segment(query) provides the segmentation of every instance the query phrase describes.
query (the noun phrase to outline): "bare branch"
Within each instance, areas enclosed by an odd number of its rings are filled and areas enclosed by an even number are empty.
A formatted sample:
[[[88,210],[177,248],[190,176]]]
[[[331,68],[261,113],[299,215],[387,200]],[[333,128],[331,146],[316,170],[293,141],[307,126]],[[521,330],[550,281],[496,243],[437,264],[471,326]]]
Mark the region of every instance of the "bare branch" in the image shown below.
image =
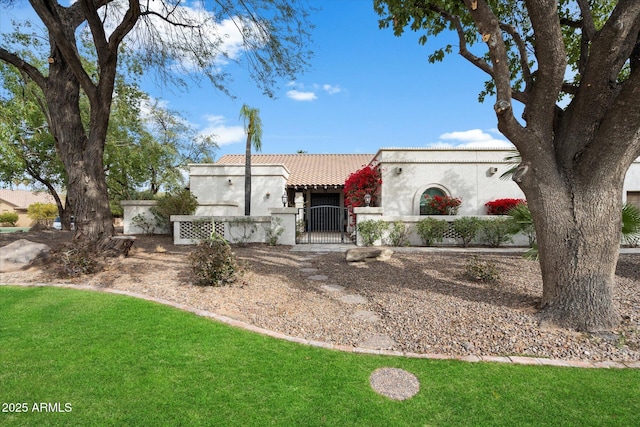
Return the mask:
[[[518,49],[520,61],[520,65],[522,70],[523,78],[528,89],[532,83],[532,79],[531,72],[529,65],[528,56],[525,42],[520,35],[512,25],[502,24],[501,22],[500,28],[510,35],[516,45]]]
[[[589,3],[589,0],[577,0],[582,18],[581,26],[582,32],[585,38],[589,41],[593,40],[596,34],[596,28],[591,11]]]

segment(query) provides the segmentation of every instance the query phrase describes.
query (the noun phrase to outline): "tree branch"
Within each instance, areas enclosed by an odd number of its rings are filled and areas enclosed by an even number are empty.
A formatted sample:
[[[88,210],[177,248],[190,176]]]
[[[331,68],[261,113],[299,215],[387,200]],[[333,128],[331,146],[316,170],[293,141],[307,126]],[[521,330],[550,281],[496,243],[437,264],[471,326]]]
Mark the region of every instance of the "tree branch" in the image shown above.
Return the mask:
[[[26,73],[30,79],[34,81],[40,88],[44,90],[46,83],[46,77],[35,67],[21,58],[14,54],[0,47],[0,60],[1,60],[12,65],[22,72]]]
[[[589,42],[595,37],[597,30],[594,22],[589,3],[589,0],[577,0],[580,11],[582,18],[581,26],[582,33]]]
[[[76,4],[71,5],[69,13],[56,2],[52,3],[46,0],[29,0],[32,6],[49,31],[49,37],[52,44],[52,49],[57,48],[63,58],[55,58],[55,52],[51,54],[54,61],[63,59],[76,77],[80,83],[83,89],[88,95],[95,90],[95,86],[83,67],[75,45],[75,36],[74,32],[78,25],[77,20],[79,15],[76,8],[81,7]],[[61,16],[64,15],[67,20],[66,26]],[[70,19],[71,16],[77,19]]]

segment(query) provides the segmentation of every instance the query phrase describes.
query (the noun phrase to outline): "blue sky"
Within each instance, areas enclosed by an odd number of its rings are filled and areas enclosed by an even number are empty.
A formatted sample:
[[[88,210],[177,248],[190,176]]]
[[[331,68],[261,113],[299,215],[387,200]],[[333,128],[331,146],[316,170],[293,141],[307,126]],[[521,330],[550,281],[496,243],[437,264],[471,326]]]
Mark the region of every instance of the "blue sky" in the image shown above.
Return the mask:
[[[443,63],[429,64],[427,58],[432,51],[454,40],[453,35],[431,39],[425,47],[418,44],[419,33],[407,32],[401,37],[395,37],[390,29],[378,29],[378,17],[373,10],[371,0],[319,0],[311,3],[320,9],[310,18],[316,26],[312,33],[314,56],[309,70],[294,82],[281,81],[275,99],[268,98],[246,76],[246,72],[235,70],[233,64],[226,65],[235,77],[229,88],[236,97],[233,101],[205,83],[186,92],[179,92],[156,86],[150,79],[142,88],[152,96],[163,101],[167,107],[177,111],[202,132],[215,134],[220,148],[216,156],[244,153],[244,137],[239,112],[244,103],[259,109],[263,125],[262,153],[295,153],[298,149],[312,153],[375,153],[380,147],[421,147],[437,145],[470,145],[493,146],[506,144],[504,137],[497,132],[491,97],[482,105],[476,100],[486,76],[456,54],[447,57]],[[0,30],[8,30],[4,22]]]

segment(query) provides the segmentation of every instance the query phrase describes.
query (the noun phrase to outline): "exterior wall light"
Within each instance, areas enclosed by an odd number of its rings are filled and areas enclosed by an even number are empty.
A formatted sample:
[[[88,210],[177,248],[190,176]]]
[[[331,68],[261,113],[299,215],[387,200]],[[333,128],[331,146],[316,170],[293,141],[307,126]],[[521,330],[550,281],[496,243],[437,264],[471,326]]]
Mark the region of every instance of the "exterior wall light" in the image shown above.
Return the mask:
[[[271,192],[267,191],[266,196],[266,198],[270,198],[270,193]]]
[[[369,207],[371,202],[372,197],[371,195],[367,193],[364,197],[364,200],[366,207]]]
[[[288,197],[286,192],[285,191],[281,197],[282,203],[283,203],[283,207],[287,207],[288,201]]]

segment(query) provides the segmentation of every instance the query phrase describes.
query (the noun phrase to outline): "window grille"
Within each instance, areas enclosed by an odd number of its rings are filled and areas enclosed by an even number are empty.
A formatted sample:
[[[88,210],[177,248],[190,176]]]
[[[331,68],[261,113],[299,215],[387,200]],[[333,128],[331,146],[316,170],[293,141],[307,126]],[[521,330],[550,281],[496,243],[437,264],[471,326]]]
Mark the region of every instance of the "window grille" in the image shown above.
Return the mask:
[[[223,222],[208,222],[201,221],[199,222],[180,222],[179,237],[180,239],[193,240],[197,241],[209,238],[214,230],[219,236],[224,237],[225,226]]]

